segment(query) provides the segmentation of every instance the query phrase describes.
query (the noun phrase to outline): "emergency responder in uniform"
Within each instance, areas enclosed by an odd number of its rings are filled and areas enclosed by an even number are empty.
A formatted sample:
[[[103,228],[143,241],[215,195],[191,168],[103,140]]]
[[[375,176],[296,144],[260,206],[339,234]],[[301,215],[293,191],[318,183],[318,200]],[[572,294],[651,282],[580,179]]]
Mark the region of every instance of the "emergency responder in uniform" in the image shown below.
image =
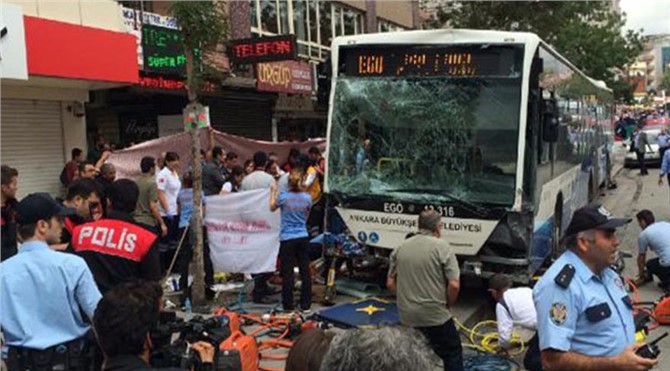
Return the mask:
[[[632,303],[618,274],[610,267],[616,260],[619,241],[615,233],[617,228],[629,223],[631,219],[614,219],[605,208],[598,205],[590,205],[577,210],[565,232],[566,251],[553,263],[534,288],[533,297],[537,311],[539,342],[543,367],[547,370],[559,369],[564,370],[649,370],[659,361],[640,357],[635,354],[635,328],[632,311]]]
[[[137,224],[132,215],[136,207],[139,191],[138,186],[130,179],[120,179],[112,183],[108,189],[108,199],[107,218],[78,226],[74,229],[71,243],[74,251],[85,259],[92,272],[99,289],[103,294],[116,285],[139,278],[152,281],[160,281],[160,263],[158,249],[154,246],[157,236],[151,231]]]
[[[61,206],[46,193],[35,193],[24,198],[16,206],[19,234],[23,241],[18,254],[0,264],[0,324],[8,351],[5,359],[9,370],[45,371],[54,369],[78,371],[88,369],[89,353],[92,337],[89,342],[90,327],[84,318],[84,314],[91,320],[101,295],[84,260],[77,256],[55,251],[48,244],[59,243],[62,227],[61,218],[75,212]]]

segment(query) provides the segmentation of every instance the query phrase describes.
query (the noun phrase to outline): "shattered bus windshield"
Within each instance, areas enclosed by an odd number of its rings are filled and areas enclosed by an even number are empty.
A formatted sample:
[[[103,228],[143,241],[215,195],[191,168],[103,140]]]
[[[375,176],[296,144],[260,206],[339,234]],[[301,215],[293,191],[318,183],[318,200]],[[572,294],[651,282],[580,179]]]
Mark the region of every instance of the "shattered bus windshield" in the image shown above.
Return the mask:
[[[388,196],[398,200],[421,202],[447,202],[457,200],[474,204],[510,205],[514,202],[521,89],[521,71],[510,71],[509,76],[348,76],[342,73],[337,80],[333,105],[329,150],[328,185],[331,193],[346,197]]]

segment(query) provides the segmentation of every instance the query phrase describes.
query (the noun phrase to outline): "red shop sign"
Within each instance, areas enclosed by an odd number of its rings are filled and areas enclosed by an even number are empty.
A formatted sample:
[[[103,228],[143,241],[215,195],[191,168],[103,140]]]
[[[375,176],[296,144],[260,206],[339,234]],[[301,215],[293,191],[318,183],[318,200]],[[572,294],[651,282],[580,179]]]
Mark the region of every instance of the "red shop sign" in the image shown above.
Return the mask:
[[[149,88],[169,90],[186,90],[186,86],[183,80],[178,78],[172,78],[161,76],[153,76],[141,75],[139,81],[139,85]],[[201,87],[201,92],[211,93],[217,91],[217,86],[211,82],[205,81]]]
[[[228,44],[227,53],[231,61],[238,64],[250,64],[264,62],[291,60],[296,59],[297,53],[297,44],[295,35],[281,35],[277,36],[234,40]]]

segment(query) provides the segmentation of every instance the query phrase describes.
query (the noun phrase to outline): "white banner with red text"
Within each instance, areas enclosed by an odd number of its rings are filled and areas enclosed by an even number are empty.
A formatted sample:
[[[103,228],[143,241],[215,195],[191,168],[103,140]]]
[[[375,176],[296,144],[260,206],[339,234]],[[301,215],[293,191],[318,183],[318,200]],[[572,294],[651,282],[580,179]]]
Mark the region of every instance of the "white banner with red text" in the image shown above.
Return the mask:
[[[253,273],[274,272],[279,250],[280,212],[271,212],[269,207],[270,189],[241,192],[207,197],[206,202],[206,211],[204,223],[207,228],[210,252],[215,272],[240,273]]]

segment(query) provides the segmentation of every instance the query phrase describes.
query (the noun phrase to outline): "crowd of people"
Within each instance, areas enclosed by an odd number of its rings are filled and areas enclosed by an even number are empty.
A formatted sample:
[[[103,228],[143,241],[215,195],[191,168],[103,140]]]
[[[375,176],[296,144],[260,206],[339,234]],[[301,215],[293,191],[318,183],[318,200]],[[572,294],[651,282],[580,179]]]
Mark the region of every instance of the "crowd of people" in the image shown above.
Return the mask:
[[[52,355],[55,349],[63,346],[75,353],[92,344],[84,341],[92,320],[101,347],[108,358],[104,369],[114,369],[128,360],[114,358],[133,348],[131,364],[137,362],[138,349],[146,349],[141,332],[143,327],[132,329],[135,324],[119,324],[119,319],[137,312],[121,314],[119,300],[142,301],[131,290],[162,291],[161,287],[141,287],[136,283],[157,284],[167,273],[173,259],[177,261],[183,304],[190,300],[188,271],[193,252],[192,224],[194,191],[192,170],[180,175],[180,156],[174,152],[166,152],[157,157],[145,156],[137,165],[142,174],[136,179],[116,179],[116,167],[108,161],[110,154],[101,139],[84,160],[82,149],[72,149],[72,159],[64,166],[60,179],[66,189],[63,198],[54,198],[46,193],[32,193],[17,201],[20,171],[7,165],[2,165],[2,255],[0,293],[1,323],[5,346],[12,350],[7,360],[11,369],[33,369],[38,358]],[[284,164],[274,153],[255,152],[250,165],[241,166],[237,155],[218,146],[202,152],[202,189],[204,197],[261,189],[271,190],[269,209],[281,212],[281,223],[279,263],[283,279],[282,302],[284,311],[294,311],[293,286],[293,268],[298,265],[301,273],[302,291],[299,306],[301,311],[308,312],[311,307],[311,277],[309,272],[308,237],[322,230],[323,212],[321,193],[325,162],[318,148],[311,148],[307,154],[293,148]],[[253,300],[258,303],[276,302],[267,297],[278,293],[266,283],[272,273],[254,275]],[[214,276],[206,230],[203,226],[206,294],[211,301],[215,294],[212,288]],[[105,333],[122,336],[108,342],[99,336]],[[74,362],[67,353],[51,361]],[[127,304],[158,305],[158,299]],[[134,341],[122,345],[126,336]],[[46,307],[41,301],[46,298],[50,304]],[[180,240],[185,242],[177,249]]]
[[[33,193],[17,201],[20,171],[3,164],[2,169],[2,262],[0,266],[0,324],[8,352],[4,358],[10,370],[35,369],[56,363],[68,370],[89,370],[78,355],[94,347],[101,358],[92,360],[105,370],[150,369],[151,338],[164,303],[160,282],[176,259],[184,303],[189,300],[188,269],[192,258],[193,178],[191,171],[180,175],[180,156],[173,152],[143,157],[137,165],[142,173],[136,180],[117,179],[115,166],[107,161],[109,153],[98,149],[90,160],[83,160],[83,152],[75,149],[60,178],[68,186],[62,200],[43,193]],[[610,268],[614,262],[619,241],[615,231],[632,220],[613,218],[604,207],[592,205],[576,210],[564,236],[566,251],[553,263],[533,289],[525,287],[512,288],[511,278],[501,273],[489,279],[490,293],[495,301],[501,354],[513,344],[512,327],[518,325],[530,331],[524,366],[531,371],[546,369],[581,369],[587,364],[599,369],[648,370],[659,362],[636,355],[632,307],[620,275]],[[442,216],[428,209],[418,216],[418,229],[391,253],[386,287],[396,294],[401,326],[338,332],[313,330],[298,338],[288,357],[286,370],[407,370],[431,368],[436,354],[447,370],[464,370],[463,347],[452,311],[460,291],[460,269],[454,252],[443,238]],[[270,191],[269,210],[281,212],[279,263],[282,280],[281,301],[283,311],[310,313],[312,297],[308,238],[322,230],[324,213],[321,192],[325,163],[317,147],[305,154],[293,149],[283,165],[274,153],[256,152],[248,165],[239,166],[239,156],[216,145],[202,154],[202,192],[207,196],[266,189]],[[640,226],[637,284],[642,285],[658,276],[662,289],[670,291],[670,222],[656,221],[652,211],[642,210],[635,216]],[[269,273],[254,275],[253,302],[271,303],[269,296],[279,294],[268,285]],[[213,271],[205,227],[203,231],[206,295],[212,300]],[[214,351],[210,343],[193,343],[203,362],[200,370],[211,369]],[[302,283],[297,309],[294,297],[294,270],[297,265]],[[647,261],[646,251],[653,250],[658,257]],[[187,241],[178,250],[179,240]]]

